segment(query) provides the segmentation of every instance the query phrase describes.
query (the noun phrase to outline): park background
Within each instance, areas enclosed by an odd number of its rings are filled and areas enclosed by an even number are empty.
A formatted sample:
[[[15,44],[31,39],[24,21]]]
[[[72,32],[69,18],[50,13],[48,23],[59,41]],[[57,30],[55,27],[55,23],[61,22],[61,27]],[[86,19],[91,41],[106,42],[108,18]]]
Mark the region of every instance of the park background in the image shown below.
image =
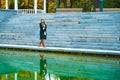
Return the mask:
[[[96,1],[98,4],[96,7],[97,9],[99,7],[99,0],[51,0],[47,0],[47,12],[50,12],[48,13],[52,12],[56,12],[56,8],[84,8],[85,7],[84,4],[88,4],[86,5],[87,9],[85,12],[89,12],[92,10],[89,10],[93,7],[95,7],[94,3],[94,1]],[[34,0],[18,0],[18,6],[19,4],[18,8],[21,9],[33,9],[34,7]],[[120,8],[120,0],[108,0],[110,1],[106,0],[102,0],[104,1],[103,4],[104,8]],[[38,0],[37,3],[37,8],[39,9],[43,9],[43,4],[44,0]],[[8,3],[9,10],[10,9],[14,9],[14,0],[9,0]],[[0,0],[0,8],[5,9],[5,0]]]

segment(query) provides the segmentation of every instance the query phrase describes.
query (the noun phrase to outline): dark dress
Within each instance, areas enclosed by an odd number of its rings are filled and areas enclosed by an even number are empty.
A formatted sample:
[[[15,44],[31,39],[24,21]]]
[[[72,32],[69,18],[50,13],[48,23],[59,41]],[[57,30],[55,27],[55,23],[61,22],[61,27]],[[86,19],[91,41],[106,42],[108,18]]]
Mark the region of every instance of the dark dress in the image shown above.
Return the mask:
[[[47,35],[47,31],[46,33],[47,29],[47,25],[43,23],[40,23],[40,41],[42,39],[46,39]]]

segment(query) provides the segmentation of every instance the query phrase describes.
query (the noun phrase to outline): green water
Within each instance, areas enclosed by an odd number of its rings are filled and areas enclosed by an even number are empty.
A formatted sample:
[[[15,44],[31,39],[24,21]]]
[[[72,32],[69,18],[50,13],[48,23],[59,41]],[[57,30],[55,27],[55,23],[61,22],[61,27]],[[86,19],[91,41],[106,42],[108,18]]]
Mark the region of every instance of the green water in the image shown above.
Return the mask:
[[[17,73],[17,80],[34,80],[34,72],[37,72],[37,80],[120,80],[120,58],[99,57],[91,56],[72,55],[71,54],[45,53],[38,52],[22,51],[1,50],[0,50],[0,80],[6,80],[5,77],[6,73],[8,76],[8,80],[14,80],[14,73]],[[43,55],[47,62],[46,63],[46,73],[41,74],[40,60],[40,56],[41,54]]]

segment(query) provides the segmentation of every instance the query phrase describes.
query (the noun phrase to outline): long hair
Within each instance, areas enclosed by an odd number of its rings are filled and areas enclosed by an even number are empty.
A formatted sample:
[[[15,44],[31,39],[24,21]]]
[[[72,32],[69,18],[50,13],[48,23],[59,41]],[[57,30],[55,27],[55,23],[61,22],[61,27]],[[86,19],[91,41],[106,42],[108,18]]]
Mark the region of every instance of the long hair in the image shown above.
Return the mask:
[[[45,24],[45,19],[43,18],[40,19],[42,24],[43,23]],[[43,22],[42,22],[42,21],[43,21]]]

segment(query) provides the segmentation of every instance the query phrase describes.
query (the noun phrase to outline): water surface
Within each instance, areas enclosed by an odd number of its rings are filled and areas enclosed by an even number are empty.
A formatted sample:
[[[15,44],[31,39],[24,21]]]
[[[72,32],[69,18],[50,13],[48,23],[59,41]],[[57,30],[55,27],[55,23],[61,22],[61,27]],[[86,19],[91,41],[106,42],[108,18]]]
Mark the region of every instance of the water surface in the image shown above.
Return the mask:
[[[120,78],[120,58],[101,57],[89,56],[73,55],[69,54],[47,53],[40,52],[20,51],[4,50],[0,50],[0,72],[1,80],[6,80],[6,73],[8,76],[8,80],[14,80],[15,74],[16,72],[17,74],[17,80],[34,80],[35,71],[37,74],[37,80],[119,80]],[[44,57],[46,60],[46,65],[43,71],[44,72],[41,72],[40,61],[40,55],[44,55]]]

